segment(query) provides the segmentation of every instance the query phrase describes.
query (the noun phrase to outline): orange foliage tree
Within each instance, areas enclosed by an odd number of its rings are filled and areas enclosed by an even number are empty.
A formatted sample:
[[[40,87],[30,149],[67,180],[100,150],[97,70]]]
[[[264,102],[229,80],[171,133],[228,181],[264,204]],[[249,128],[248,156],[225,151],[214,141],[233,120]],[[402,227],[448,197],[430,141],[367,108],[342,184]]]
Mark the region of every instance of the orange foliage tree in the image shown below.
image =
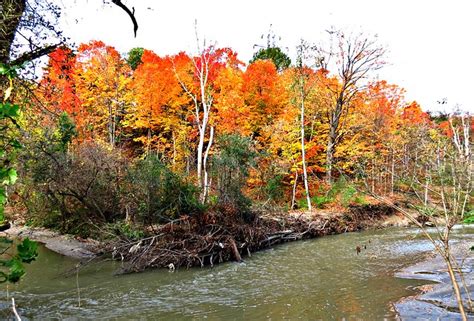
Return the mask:
[[[83,114],[84,131],[87,132],[89,137],[106,141],[113,147],[117,144],[118,140],[121,138],[122,122],[125,110],[130,98],[127,94],[128,85],[131,79],[131,72],[129,67],[126,62],[114,48],[106,45],[100,41],[93,41],[87,44],[83,44],[79,46],[77,57],[77,69],[75,75],[76,89],[81,101],[81,108],[85,111]]]
[[[168,57],[161,58],[151,51],[145,50],[142,56],[142,62],[134,72],[133,79],[130,85],[133,95],[133,104],[129,105],[125,119],[124,125],[131,129],[134,140],[141,143],[145,148],[146,153],[156,150],[160,152],[161,156],[171,159],[175,166],[180,155],[186,154],[185,150],[180,147],[186,139],[187,125],[187,119],[190,115],[189,106],[189,99],[185,94],[175,76],[172,58]]]

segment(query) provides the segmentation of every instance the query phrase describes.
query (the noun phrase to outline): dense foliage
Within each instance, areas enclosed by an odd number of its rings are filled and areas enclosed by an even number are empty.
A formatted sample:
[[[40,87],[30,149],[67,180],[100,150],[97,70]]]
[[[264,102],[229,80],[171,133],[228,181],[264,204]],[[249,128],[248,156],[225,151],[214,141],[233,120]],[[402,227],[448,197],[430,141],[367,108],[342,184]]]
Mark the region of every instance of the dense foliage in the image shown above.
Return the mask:
[[[89,234],[93,225],[110,224],[120,221],[147,226],[174,220],[183,215],[196,216],[214,208],[245,214],[256,204],[305,209],[304,195],[311,195],[310,201],[318,208],[341,206],[364,202],[364,196],[356,191],[355,185],[366,185],[371,192],[387,195],[406,190],[416,179],[427,178],[429,164],[422,162],[430,156],[421,142],[434,146],[451,137],[457,117],[433,121],[416,102],[405,102],[403,89],[382,80],[371,80],[367,76],[381,65],[365,65],[359,56],[353,61],[368,69],[363,75],[350,74],[346,66],[331,65],[319,56],[321,48],[306,46],[296,66],[277,66],[261,52],[246,67],[231,49],[210,47],[193,57],[185,53],[161,57],[148,49],[134,48],[124,58],[113,48],[100,41],[79,45],[77,51],[64,47],[58,48],[49,55],[49,63],[39,84],[31,87],[37,98],[21,116],[25,126],[23,144],[28,147],[21,154],[21,174],[25,179],[15,188],[20,200],[15,204],[24,206],[32,223],[51,226],[79,234]],[[369,55],[375,53],[374,62],[384,52],[369,41],[355,47]],[[308,194],[304,189],[303,156],[307,175]],[[342,42],[339,55],[345,54]]]

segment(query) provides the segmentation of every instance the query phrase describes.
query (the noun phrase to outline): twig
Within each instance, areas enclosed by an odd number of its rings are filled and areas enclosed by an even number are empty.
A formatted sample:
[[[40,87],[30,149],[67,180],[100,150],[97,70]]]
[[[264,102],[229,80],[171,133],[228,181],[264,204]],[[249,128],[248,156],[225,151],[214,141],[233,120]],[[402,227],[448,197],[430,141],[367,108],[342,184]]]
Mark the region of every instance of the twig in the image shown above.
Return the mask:
[[[79,265],[77,266],[76,275],[76,283],[78,299],[78,307],[81,307],[81,298],[80,294],[79,279]]]
[[[16,309],[15,302],[15,300],[12,296],[12,310],[15,316],[17,321],[21,321],[21,318]]]

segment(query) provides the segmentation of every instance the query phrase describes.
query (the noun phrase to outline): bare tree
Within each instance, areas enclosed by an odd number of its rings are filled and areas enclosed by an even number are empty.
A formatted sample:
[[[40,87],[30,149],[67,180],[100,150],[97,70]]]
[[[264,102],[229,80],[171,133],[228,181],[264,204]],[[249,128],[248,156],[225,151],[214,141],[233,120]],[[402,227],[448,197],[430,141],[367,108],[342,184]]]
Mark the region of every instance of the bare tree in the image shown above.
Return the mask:
[[[416,145],[411,149],[405,149],[404,153],[416,154],[414,155],[407,155],[409,160],[408,168],[413,168],[414,172],[410,179],[410,189],[416,199],[410,202],[415,212],[410,211],[395,204],[389,199],[370,192],[367,184],[366,188],[373,196],[396,209],[420,228],[424,235],[433,245],[436,251],[445,262],[459,310],[463,320],[467,320],[466,309],[473,311],[472,303],[469,290],[463,276],[461,267],[457,259],[453,254],[451,244],[451,234],[453,227],[464,219],[467,212],[468,204],[472,204],[474,161],[472,150],[471,127],[472,117],[465,114],[451,114],[448,119],[451,133],[447,136],[439,133],[435,134],[432,129],[427,126],[420,126],[418,131],[414,132],[416,136]],[[425,228],[423,221],[429,221],[435,228],[435,233],[430,233]],[[463,286],[468,300],[463,300],[461,292],[461,286]],[[407,182],[407,177],[402,178]]]
[[[346,34],[341,31],[329,30],[328,33],[330,37],[329,48],[322,45],[316,47],[318,56],[318,61],[321,67],[327,70],[335,70],[339,79],[339,84],[326,84],[332,95],[333,105],[327,109],[326,115],[329,125],[329,129],[326,153],[327,181],[331,182],[334,159],[335,148],[342,139],[343,135],[342,128],[349,112],[352,100],[365,84],[364,81],[370,72],[380,68],[386,63],[382,60],[385,53],[385,49],[376,43],[376,38],[369,38],[361,33],[357,34]]]
[[[209,82],[209,75],[212,67],[213,69],[212,57],[215,53],[214,46],[206,47],[205,40],[201,46],[196,25],[196,36],[198,52],[198,56],[192,59],[195,74],[199,83],[199,87],[195,92],[186,84],[175,68],[175,74],[183,89],[193,101],[194,105],[194,111],[195,121],[198,128],[199,137],[197,151],[197,178],[199,187],[202,189],[201,197],[201,201],[205,203],[209,190],[209,176],[207,172],[207,161],[210,149],[212,145],[214,136],[214,127],[209,127],[209,121],[213,104],[213,97]],[[206,140],[208,141],[206,149],[204,149]]]
[[[303,175],[303,179],[305,190],[307,205],[309,211],[312,211],[311,200],[308,183],[308,179],[306,163],[305,142],[305,104],[307,99],[308,91],[312,89],[308,87],[307,83],[309,74],[311,71],[310,67],[306,66],[304,61],[308,59],[308,53],[311,49],[309,45],[305,42],[302,39],[300,44],[297,48],[297,55],[296,78],[296,87],[298,92],[300,108],[300,132],[302,163]],[[295,178],[295,187],[296,185],[296,176]],[[293,201],[292,204],[293,207]]]

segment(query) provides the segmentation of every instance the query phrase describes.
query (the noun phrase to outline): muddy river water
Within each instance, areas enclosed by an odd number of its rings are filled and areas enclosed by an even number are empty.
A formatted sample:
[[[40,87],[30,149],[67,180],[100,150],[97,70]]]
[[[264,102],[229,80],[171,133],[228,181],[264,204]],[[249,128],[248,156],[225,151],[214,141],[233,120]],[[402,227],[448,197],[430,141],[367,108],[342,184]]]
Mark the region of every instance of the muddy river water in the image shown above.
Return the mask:
[[[138,274],[115,276],[114,272],[120,268],[120,262],[104,262],[90,265],[79,273],[78,277],[73,273],[65,276],[65,272],[74,267],[77,261],[56,254],[42,247],[39,259],[28,267],[27,274],[20,284],[7,287],[2,284],[0,318],[7,315],[8,305],[7,296],[15,298],[18,311],[25,320],[66,320],[99,319],[124,320],[296,320],[330,320],[355,319],[374,320],[393,319],[397,317],[391,304],[403,297],[417,293],[414,287],[427,282],[394,278],[394,273],[407,266],[421,260],[433,248],[414,228],[389,228],[389,229],[351,233],[298,242],[289,243],[248,256],[243,263],[227,263],[212,267],[176,271],[156,270]],[[360,254],[355,250],[358,245],[361,250]],[[460,233],[473,233],[472,229]]]

